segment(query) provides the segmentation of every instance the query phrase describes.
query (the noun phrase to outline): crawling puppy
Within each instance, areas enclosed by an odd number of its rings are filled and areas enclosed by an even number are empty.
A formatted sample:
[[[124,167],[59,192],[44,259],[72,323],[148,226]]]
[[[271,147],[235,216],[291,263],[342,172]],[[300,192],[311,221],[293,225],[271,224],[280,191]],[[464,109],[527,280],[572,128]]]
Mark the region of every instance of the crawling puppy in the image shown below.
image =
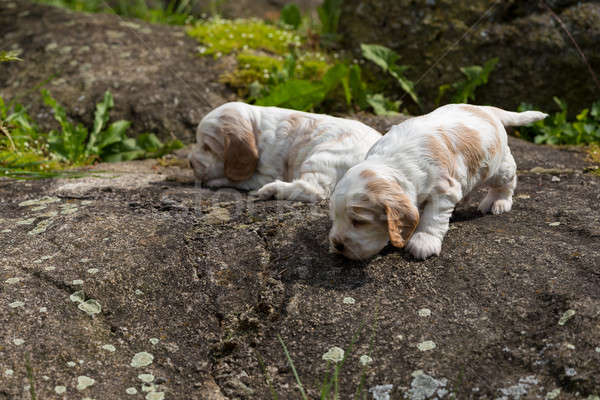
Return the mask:
[[[371,148],[365,160],[350,169],[338,183],[330,200],[330,214],[333,224],[329,237],[332,250],[353,259],[363,259],[378,253],[389,241],[396,247],[406,247],[415,258],[423,259],[440,253],[442,240],[448,229],[450,217],[457,203],[480,185],[490,188],[479,206],[480,212],[498,214],[511,211],[512,197],[517,182],[515,162],[508,146],[505,126],[525,125],[545,118],[546,114],[534,111],[518,113],[505,111],[498,108],[460,104],[452,104],[441,107],[426,115],[410,119],[394,127]]]
[[[263,200],[271,197],[309,202],[316,201],[329,197],[336,183],[350,167],[363,160],[368,150],[382,135],[358,121],[273,107],[260,107],[232,101],[214,109],[202,119],[197,130],[197,144],[189,156],[197,181],[208,187],[231,187],[244,190],[259,190],[255,193]]]

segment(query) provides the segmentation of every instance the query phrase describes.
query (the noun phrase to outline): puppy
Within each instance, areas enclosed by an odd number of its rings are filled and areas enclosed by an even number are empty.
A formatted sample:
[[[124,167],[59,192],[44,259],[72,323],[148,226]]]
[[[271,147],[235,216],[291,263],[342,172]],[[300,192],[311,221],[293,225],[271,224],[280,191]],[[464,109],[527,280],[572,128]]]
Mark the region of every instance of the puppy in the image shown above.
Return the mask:
[[[231,187],[244,190],[259,190],[254,193],[263,199],[274,198],[312,202],[328,198],[337,182],[350,167],[363,160],[368,150],[382,135],[358,121],[273,107],[260,107],[232,101],[214,109],[202,119],[197,130],[197,143],[189,156],[197,181],[208,187]]]
[[[371,148],[365,160],[350,169],[338,183],[330,200],[330,216],[333,222],[329,237],[332,250],[353,259],[365,259],[377,253],[390,241],[395,247],[405,247],[417,260],[440,254],[442,240],[448,229],[450,217],[457,203],[480,185],[490,188],[478,209],[483,213],[500,214],[511,210],[513,193],[517,182],[515,162],[508,146],[505,126],[525,125],[545,118],[546,114],[534,111],[518,113],[505,111],[498,108],[460,104],[452,104],[441,107],[426,115],[410,119],[394,127]]]

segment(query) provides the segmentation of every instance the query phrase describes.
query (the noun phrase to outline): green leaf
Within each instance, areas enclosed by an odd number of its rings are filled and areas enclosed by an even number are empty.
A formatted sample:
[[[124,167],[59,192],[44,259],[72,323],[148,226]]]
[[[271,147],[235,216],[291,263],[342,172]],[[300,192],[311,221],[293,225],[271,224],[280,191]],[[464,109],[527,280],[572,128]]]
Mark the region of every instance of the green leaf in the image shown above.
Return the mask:
[[[316,105],[320,104],[324,99],[327,93],[327,88],[323,83],[304,80],[290,80],[282,84],[278,85],[271,89],[270,94],[266,97],[257,100],[256,104],[264,106],[280,106],[305,111],[311,109]]]
[[[465,75],[466,79],[455,83],[451,86],[455,89],[455,93],[452,98],[452,102],[457,103],[468,103],[470,100],[475,101],[475,92],[477,88],[487,83],[490,74],[493,70],[498,62],[498,58],[493,58],[486,62],[483,67],[477,65],[460,68],[461,72]]]
[[[390,67],[401,57],[394,51],[384,46],[372,44],[361,44],[362,56],[371,61],[380,67],[386,72],[390,71]]]
[[[361,44],[361,48],[363,56],[377,65],[397,80],[404,92],[408,93],[415,103],[421,106],[419,99],[414,86],[413,82],[406,78],[403,74],[410,67],[402,65],[396,65],[396,61],[401,57],[394,51],[384,46],[371,44]]]
[[[600,101],[597,101],[592,104],[590,115],[599,122],[600,122]]]
[[[109,127],[98,136],[98,140],[96,148],[96,152],[102,159],[102,151],[104,148],[113,144],[121,142],[126,139],[126,130],[130,127],[131,123],[128,121],[120,120],[110,124]]]
[[[341,7],[344,0],[324,0],[321,6],[317,8],[318,15],[321,23],[321,34],[336,34],[338,29],[339,20],[341,13]]]
[[[291,26],[296,29],[301,25],[302,19],[301,13],[299,7],[294,3],[289,3],[284,6],[281,11],[281,21],[285,24]]]
[[[359,108],[363,110],[369,107],[366,96],[366,88],[361,76],[361,70],[359,66],[355,64],[350,67],[348,81],[352,97],[355,101]]]
[[[163,147],[163,143],[159,140],[155,134],[151,133],[146,133],[140,135],[136,138],[137,146],[147,152],[154,152],[158,150]]]
[[[22,59],[18,57],[20,53],[17,51],[0,51],[0,62],[22,61],[24,61]]]
[[[398,101],[393,102],[387,99],[381,94],[376,94],[372,95],[367,95],[366,100],[373,109],[376,115],[393,115],[398,114],[398,110],[401,103]]]
[[[348,76],[348,68],[345,64],[339,63],[328,69],[323,77],[322,81],[325,86],[327,93],[334,89],[341,83],[344,78]]]

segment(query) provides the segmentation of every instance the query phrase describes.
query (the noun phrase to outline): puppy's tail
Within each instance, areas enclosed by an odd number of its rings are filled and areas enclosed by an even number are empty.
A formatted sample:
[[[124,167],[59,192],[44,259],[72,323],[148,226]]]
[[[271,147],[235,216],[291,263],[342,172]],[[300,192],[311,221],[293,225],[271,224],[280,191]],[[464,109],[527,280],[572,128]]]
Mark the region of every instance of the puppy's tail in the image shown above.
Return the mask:
[[[483,107],[487,111],[493,114],[498,117],[504,126],[519,126],[526,125],[544,119],[549,115],[542,112],[536,111],[514,112],[506,111],[496,107]]]

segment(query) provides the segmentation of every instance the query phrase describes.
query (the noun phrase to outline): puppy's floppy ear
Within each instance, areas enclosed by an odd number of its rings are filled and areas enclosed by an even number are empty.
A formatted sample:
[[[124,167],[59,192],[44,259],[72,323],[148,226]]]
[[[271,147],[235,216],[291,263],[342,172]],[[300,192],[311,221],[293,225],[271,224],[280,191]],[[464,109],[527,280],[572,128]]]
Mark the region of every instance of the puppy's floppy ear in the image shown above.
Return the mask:
[[[390,240],[393,246],[401,248],[405,246],[415,230],[419,222],[419,210],[413,205],[405,194],[401,194],[393,204],[386,204],[385,208],[387,216],[388,229]]]
[[[419,223],[419,212],[416,206],[412,204],[408,197],[397,183],[381,179],[375,179],[368,183],[367,187],[374,197],[375,201],[384,208],[387,218],[388,232],[392,245],[400,248],[404,247],[412,235]]]
[[[230,180],[234,182],[242,181],[251,177],[254,173],[258,164],[259,156],[255,135],[251,123],[237,112],[230,110],[220,117],[220,128],[224,143],[224,168],[225,176]]]

